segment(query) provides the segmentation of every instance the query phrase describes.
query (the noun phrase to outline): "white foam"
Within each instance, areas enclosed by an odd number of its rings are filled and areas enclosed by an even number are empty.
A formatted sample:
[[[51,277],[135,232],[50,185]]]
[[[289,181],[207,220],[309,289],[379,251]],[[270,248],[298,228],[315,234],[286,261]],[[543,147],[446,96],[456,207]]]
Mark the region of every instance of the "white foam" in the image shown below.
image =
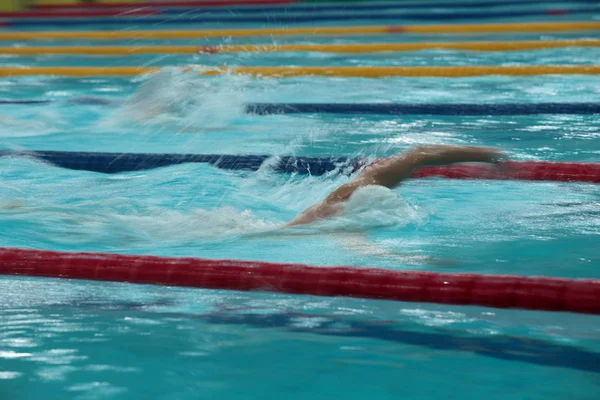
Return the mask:
[[[44,110],[33,114],[28,111],[32,108],[21,107],[28,112],[20,112],[19,116],[0,115],[0,137],[8,138],[38,136],[53,134],[61,131],[66,125],[65,121],[54,111],[50,110]]]
[[[396,210],[399,206],[404,205],[399,195],[392,190],[386,187],[378,185],[369,185],[358,189],[352,194],[346,203],[345,208],[345,214],[369,211],[374,209],[381,210]]]
[[[197,70],[192,69],[185,71],[179,68],[164,68],[159,72],[145,78],[135,92],[116,113],[118,120],[128,120],[138,123],[183,128],[216,128],[227,127],[236,119],[244,114],[244,90],[249,78],[243,76],[223,75],[209,79],[199,76]]]
[[[148,236],[154,240],[183,242],[198,239],[222,238],[232,236],[266,231],[278,227],[277,223],[269,222],[257,216],[249,210],[240,211],[230,207],[222,207],[210,210],[196,209],[190,212],[182,212],[165,209],[156,209],[143,215],[130,215],[114,214],[110,217],[121,226],[125,226],[143,236]]]
[[[394,227],[398,228],[413,223],[421,223],[426,216],[415,207],[410,205],[395,191],[382,186],[377,186],[376,185],[363,187],[355,191],[346,203],[343,215],[340,217],[343,221],[358,230],[388,227]]]
[[[42,230],[51,231],[55,240],[66,242],[94,241],[107,242],[114,241],[131,245],[138,243],[150,243],[157,241],[172,243],[186,243],[206,239],[221,239],[234,236],[268,231],[278,227],[279,223],[266,221],[248,210],[239,211],[231,207],[224,207],[213,209],[200,209],[180,211],[162,207],[153,207],[140,213],[130,210],[126,213],[113,210],[106,206],[94,209],[89,205],[73,206],[35,206],[15,200],[0,202],[0,212],[4,218],[12,218],[32,220],[46,227]]]
[[[393,190],[380,186],[366,186],[355,191],[345,204],[343,212],[337,216],[317,221],[311,224],[294,227],[290,230],[311,234],[345,232],[357,232],[381,228],[398,228],[413,224],[421,224],[428,216],[416,207],[408,204]]]

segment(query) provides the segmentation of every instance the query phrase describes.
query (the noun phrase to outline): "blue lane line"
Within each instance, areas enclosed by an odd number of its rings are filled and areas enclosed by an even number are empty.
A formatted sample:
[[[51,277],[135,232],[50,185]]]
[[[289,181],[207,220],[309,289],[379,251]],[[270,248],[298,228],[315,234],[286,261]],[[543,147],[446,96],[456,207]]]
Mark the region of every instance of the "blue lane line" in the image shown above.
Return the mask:
[[[554,367],[567,368],[596,373],[600,372],[600,353],[580,347],[535,339],[524,339],[517,336],[504,335],[477,336],[472,334],[462,335],[453,330],[439,327],[430,331],[414,330],[406,323],[391,325],[368,321],[347,320],[335,317],[328,317],[328,321],[321,322],[317,328],[299,327],[297,323],[299,315],[295,313],[258,314],[254,313],[216,313],[201,315],[195,317],[208,323],[242,325],[271,329],[287,329],[293,332],[312,333],[322,335],[372,339],[424,347],[436,350],[447,350],[475,354],[496,359]],[[186,317],[186,313],[179,313],[178,317]],[[344,325],[347,329],[339,329],[339,325]]]
[[[545,114],[600,114],[600,103],[547,103],[529,104],[525,103],[489,104],[383,104],[377,103],[365,104],[339,103],[341,104],[287,103],[274,104],[266,103],[254,103],[246,105],[246,112],[260,115],[281,114],[318,113],[345,114],[415,115],[522,115]]]
[[[298,324],[298,318],[313,318],[316,314],[295,312],[254,313],[250,310],[223,311],[217,310],[199,314],[193,314],[182,311],[160,311],[152,307],[152,315],[165,320],[174,318],[198,321],[208,324],[246,326],[269,330],[284,329],[295,333],[370,339],[421,347],[434,350],[445,350],[516,362],[600,373],[600,353],[575,344],[565,344],[547,339],[527,338],[503,333],[491,335],[473,333],[466,335],[459,330],[439,327],[432,328],[420,325],[414,322],[403,321],[382,324],[378,319],[361,320],[330,314],[327,319],[314,326],[302,326]],[[106,311],[107,299],[86,298],[66,303],[44,306],[44,313],[71,313],[75,310],[88,314],[91,312],[95,315]],[[128,313],[143,311],[152,306],[160,307],[178,305],[174,299],[163,297],[151,302],[122,301],[110,300],[110,312]]]
[[[360,167],[360,160],[343,157],[329,157],[325,158],[313,157],[301,157],[285,156],[275,159],[271,156],[263,155],[226,155],[204,154],[167,154],[133,153],[76,152],[64,151],[15,151],[5,150],[0,152],[0,157],[22,157],[31,158],[50,163],[59,167],[74,170],[83,170],[110,174],[124,172],[145,170],[187,163],[208,163],[220,169],[257,171],[267,159],[271,159],[270,167],[274,172],[285,173],[309,174],[317,176],[336,170],[352,172]]]
[[[49,100],[0,100],[0,105],[28,105],[47,104],[52,103],[55,101]]]
[[[70,26],[91,25],[98,24],[107,25],[176,24],[189,23],[193,24],[206,23],[284,23],[330,21],[390,20],[431,20],[435,21],[448,20],[481,19],[538,16],[547,16],[552,14],[552,10],[525,10],[523,11],[478,12],[450,12],[438,13],[434,12],[412,13],[391,13],[387,12],[379,13],[315,14],[302,14],[298,15],[290,14],[275,15],[207,17],[203,15],[164,18],[156,17],[118,17],[54,19],[6,19],[2,21],[9,27],[14,26]],[[600,6],[574,9],[563,9],[560,15],[600,12]]]
[[[308,12],[341,11],[371,11],[417,9],[444,8],[448,9],[463,8],[481,8],[511,6],[524,4],[523,0],[505,0],[503,1],[494,1],[480,2],[476,1],[436,3],[414,3],[410,4],[398,3],[352,4],[345,3],[337,4],[326,4],[322,5],[316,4],[293,4],[282,6],[262,6],[217,8],[213,7],[158,7],[157,9],[164,14],[198,14],[203,13],[216,15],[221,14],[255,14],[279,12]],[[539,4],[547,6],[553,3],[564,4],[564,1],[530,0],[525,5]],[[597,0],[570,0],[569,4],[597,4]],[[147,8],[155,8],[150,6]]]
[[[390,103],[248,103],[245,108],[246,113],[259,115],[316,113],[339,114],[408,115],[457,115],[461,116],[476,115],[524,115],[547,114],[600,114],[600,103],[510,103],[480,104],[464,103],[448,104]],[[57,102],[63,102],[84,105],[120,105],[122,101],[92,96],[83,96],[60,101],[46,100],[0,100],[0,105],[39,105]]]

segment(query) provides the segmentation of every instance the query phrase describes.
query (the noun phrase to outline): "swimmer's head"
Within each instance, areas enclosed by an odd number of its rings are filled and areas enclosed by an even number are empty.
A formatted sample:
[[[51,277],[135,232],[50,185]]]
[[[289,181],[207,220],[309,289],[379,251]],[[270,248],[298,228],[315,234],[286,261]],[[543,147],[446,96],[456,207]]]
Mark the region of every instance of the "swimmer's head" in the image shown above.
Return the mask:
[[[390,227],[399,227],[404,226],[410,223],[414,220],[416,215],[413,209],[394,191],[386,187],[375,185],[361,187],[355,191],[345,203],[343,213],[343,219],[344,223],[348,223],[353,227],[357,227],[362,230],[371,228]]]
[[[400,197],[392,190],[386,187],[378,185],[371,185],[369,186],[361,187],[354,192],[347,201],[344,208],[345,213],[355,213],[375,209],[379,210],[390,209],[398,209]]]

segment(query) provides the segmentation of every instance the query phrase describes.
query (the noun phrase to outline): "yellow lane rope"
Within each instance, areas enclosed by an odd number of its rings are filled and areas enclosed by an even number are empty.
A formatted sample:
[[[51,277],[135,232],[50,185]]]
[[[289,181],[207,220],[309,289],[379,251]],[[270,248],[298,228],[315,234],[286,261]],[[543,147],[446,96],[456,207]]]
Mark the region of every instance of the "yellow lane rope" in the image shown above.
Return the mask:
[[[600,65],[553,66],[547,65],[537,65],[535,66],[467,66],[419,67],[351,67],[329,66],[293,67],[203,67],[197,68],[199,75],[219,75],[227,73],[271,77],[324,76],[363,77],[367,78],[390,77],[461,77],[491,75],[527,76],[536,75],[559,74],[600,74]],[[158,72],[162,68],[154,67],[0,67],[0,77],[37,75],[82,76],[132,76],[142,74]],[[186,67],[183,70],[191,71],[194,67]]]
[[[206,54],[240,52],[282,52],[287,51],[310,52],[358,53],[415,51],[433,49],[463,50],[472,51],[516,51],[544,49],[566,47],[600,47],[600,40],[593,40],[559,40],[537,41],[503,42],[453,42],[389,43],[335,44],[294,44],[272,45],[233,45],[211,46],[103,46],[17,47],[0,47],[0,54],[19,55],[59,54],[78,55],[108,55],[113,56],[147,54]]]
[[[107,31],[61,32],[0,32],[0,40],[75,40],[79,39],[92,40],[120,40],[143,39],[195,39],[221,37],[280,36],[347,35],[371,35],[397,33],[437,34],[510,33],[600,30],[600,21],[594,22],[568,22],[512,23],[457,25],[423,25],[389,26],[330,27],[313,27],[291,28],[216,30],[165,30],[143,31]]]

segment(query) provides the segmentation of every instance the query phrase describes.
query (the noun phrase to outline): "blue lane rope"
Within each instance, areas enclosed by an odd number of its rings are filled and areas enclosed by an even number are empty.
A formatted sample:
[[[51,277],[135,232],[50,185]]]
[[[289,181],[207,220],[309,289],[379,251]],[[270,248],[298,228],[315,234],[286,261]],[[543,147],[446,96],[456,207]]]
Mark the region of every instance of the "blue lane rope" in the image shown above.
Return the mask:
[[[523,115],[546,114],[600,114],[600,103],[504,103],[476,104],[466,103],[444,104],[394,103],[250,103],[245,106],[246,113],[259,115],[319,113],[335,114],[416,115],[456,115],[460,116],[479,115]],[[117,105],[122,103],[121,101],[99,97],[87,96],[85,97],[75,97],[70,99],[58,101],[83,105]],[[39,105],[57,102],[53,100],[0,100],[0,105]]]
[[[308,174],[318,176],[334,171],[345,171],[352,172],[356,170],[362,165],[361,160],[345,157],[299,157],[289,156],[275,157],[264,155],[226,155],[204,154],[171,154],[127,153],[81,152],[59,151],[18,151],[4,150],[0,152],[0,157],[21,157],[32,158],[52,164],[65,169],[90,171],[110,174],[115,173],[146,170],[187,163],[208,163],[220,169],[257,171],[267,160],[272,160],[269,164],[271,171],[282,173]]]
[[[546,103],[530,104],[524,103],[518,104],[514,103],[500,104],[389,104],[381,103],[361,104],[343,103],[337,104],[319,103],[254,103],[246,105],[246,112],[260,115],[281,114],[318,113],[344,114],[417,115],[520,115],[545,114],[600,114],[600,103]]]
[[[28,99],[18,100],[0,99],[0,105],[37,105],[55,103],[70,103],[82,105],[118,105],[123,103],[123,101],[114,99],[105,98],[98,96],[79,96],[62,100],[40,99]]]
[[[16,26],[68,26],[95,25],[122,25],[159,24],[181,24],[188,23],[192,24],[209,23],[294,23],[326,21],[390,20],[431,20],[435,21],[450,20],[481,19],[539,16],[546,16],[556,14],[562,15],[600,12],[600,7],[587,7],[583,8],[552,10],[496,11],[498,12],[458,12],[436,13],[427,12],[419,13],[396,13],[382,12],[378,13],[316,14],[294,14],[243,16],[224,16],[208,17],[203,14],[197,16],[160,18],[154,17],[134,18],[120,17],[85,18],[63,19],[40,19],[36,18],[26,19],[7,19],[0,21],[9,27]]]
[[[30,105],[45,104],[52,103],[55,101],[51,100],[0,100],[0,105]]]
[[[344,3],[332,4],[292,4],[280,6],[251,6],[247,7],[243,6],[235,7],[160,7],[156,8],[163,14],[190,14],[192,15],[201,13],[217,15],[220,14],[243,14],[304,12],[345,11],[359,11],[366,10],[370,11],[437,8],[453,9],[458,8],[485,8],[510,6],[523,4],[523,0],[503,0],[499,1],[469,1],[448,3],[431,2],[417,3],[397,3],[353,4]],[[543,0],[528,0],[528,5],[537,4],[547,6],[553,3],[565,3],[557,0],[553,1]],[[571,0],[570,4],[596,4],[598,0]]]

